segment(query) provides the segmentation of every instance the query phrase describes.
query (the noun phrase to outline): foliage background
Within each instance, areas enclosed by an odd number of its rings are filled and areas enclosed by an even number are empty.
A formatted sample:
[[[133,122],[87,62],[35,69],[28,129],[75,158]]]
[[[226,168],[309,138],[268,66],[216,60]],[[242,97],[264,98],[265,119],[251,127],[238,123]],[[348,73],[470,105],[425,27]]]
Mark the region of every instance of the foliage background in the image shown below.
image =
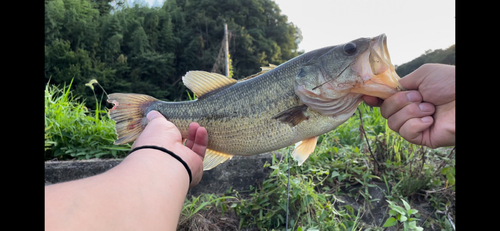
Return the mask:
[[[57,85],[68,83],[74,78],[73,90],[84,99],[87,107],[94,109],[96,105],[91,91],[83,85],[94,78],[110,92],[132,92],[152,95],[160,99],[173,101],[187,99],[181,78],[188,70],[200,70],[211,71],[217,59],[224,33],[224,23],[228,24],[230,35],[229,45],[235,79],[241,78],[257,72],[261,66],[265,66],[269,63],[280,64],[298,55],[297,48],[301,38],[300,30],[283,15],[277,5],[271,0],[213,0],[209,1],[195,0],[168,0],[160,7],[150,7],[144,3],[136,3],[130,7],[126,1],[117,1],[116,8],[110,5],[111,0],[45,0],[45,82]],[[100,89],[96,89],[96,94],[101,94]]]

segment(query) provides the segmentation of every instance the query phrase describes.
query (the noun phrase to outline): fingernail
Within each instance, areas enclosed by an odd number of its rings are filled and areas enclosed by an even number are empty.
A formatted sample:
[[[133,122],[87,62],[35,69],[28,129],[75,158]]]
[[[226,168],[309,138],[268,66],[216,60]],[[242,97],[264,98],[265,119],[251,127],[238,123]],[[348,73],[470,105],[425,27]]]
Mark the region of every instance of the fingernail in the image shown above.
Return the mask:
[[[427,103],[421,103],[419,106],[420,109],[424,112],[429,112],[433,110],[434,109],[433,106]]]
[[[149,112],[146,117],[147,117],[148,121],[148,122],[152,120],[160,115],[160,113],[154,110],[153,110]]]
[[[421,118],[421,121],[425,123],[429,123],[433,121],[433,120],[431,116],[428,116]]]
[[[414,91],[411,91],[406,94],[408,100],[412,102],[419,102],[420,100],[420,94],[418,92]]]

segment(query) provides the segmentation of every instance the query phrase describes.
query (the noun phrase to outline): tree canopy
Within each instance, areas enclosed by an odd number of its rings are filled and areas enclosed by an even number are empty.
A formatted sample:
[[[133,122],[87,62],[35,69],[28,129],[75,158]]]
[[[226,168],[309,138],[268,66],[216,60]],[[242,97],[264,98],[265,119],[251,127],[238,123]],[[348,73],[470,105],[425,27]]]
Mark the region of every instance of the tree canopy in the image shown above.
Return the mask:
[[[408,62],[396,67],[396,71],[399,76],[403,77],[417,69],[419,67],[426,63],[439,63],[444,64],[455,65],[455,44],[454,44],[444,50],[440,49],[433,50],[428,50],[420,56]]]
[[[229,49],[234,77],[241,78],[260,71],[259,67],[269,64],[280,64],[298,55],[297,48],[301,38],[300,30],[282,14],[277,4],[270,0],[166,0],[162,6],[150,7],[143,2],[137,2],[130,6],[127,1],[117,1],[113,6],[110,0],[45,0],[45,83],[60,84],[69,83],[72,78],[75,93],[84,97],[88,107],[94,108],[93,92],[84,85],[94,78],[104,87],[107,93],[118,92],[130,92],[147,94],[163,100],[183,100],[187,98],[186,89],[180,80],[187,71],[194,70],[211,71],[218,56],[224,34],[224,23],[227,23],[230,32]],[[100,89],[96,88],[96,94],[101,94]]]
[[[154,4],[152,8],[143,2],[137,1],[129,6],[126,0],[45,0],[45,83],[62,85],[73,80],[73,90],[76,95],[82,96],[88,108],[96,108],[93,92],[84,85],[94,78],[104,87],[107,93],[126,92],[147,94],[162,100],[178,101],[187,99],[186,88],[180,79],[187,71],[194,70],[213,71],[223,73],[218,61],[224,35],[224,23],[227,23],[229,31],[229,49],[232,73],[235,78],[239,79],[260,71],[259,67],[271,64],[280,64],[300,54],[297,49],[302,36],[299,28],[289,21],[274,1],[270,0],[167,0],[162,4]],[[445,50],[429,51],[412,61],[399,66],[396,70],[400,76],[404,76],[425,63],[433,62],[451,64],[455,64],[455,45]],[[102,95],[101,88],[95,88],[95,94]]]

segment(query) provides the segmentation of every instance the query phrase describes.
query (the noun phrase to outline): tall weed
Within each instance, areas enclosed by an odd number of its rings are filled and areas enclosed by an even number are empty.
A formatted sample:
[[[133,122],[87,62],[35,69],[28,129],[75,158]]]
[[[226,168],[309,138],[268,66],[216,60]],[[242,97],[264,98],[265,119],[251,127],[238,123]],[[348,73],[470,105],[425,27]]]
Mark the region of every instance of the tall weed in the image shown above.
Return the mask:
[[[109,117],[105,110],[97,110],[92,113],[84,106],[84,102],[80,102],[78,97],[73,96],[71,90],[72,80],[68,86],[59,87],[47,84],[45,90],[45,151],[44,156],[46,160],[55,159],[83,159],[98,158],[123,157],[130,148],[130,146],[116,146],[113,143],[116,138],[114,127],[114,123]]]

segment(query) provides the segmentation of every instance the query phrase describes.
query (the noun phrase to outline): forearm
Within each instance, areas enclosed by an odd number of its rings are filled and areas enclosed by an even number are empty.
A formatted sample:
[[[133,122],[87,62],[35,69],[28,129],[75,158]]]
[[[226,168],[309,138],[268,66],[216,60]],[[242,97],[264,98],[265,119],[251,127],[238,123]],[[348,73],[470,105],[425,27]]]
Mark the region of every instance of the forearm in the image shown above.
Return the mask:
[[[117,166],[103,174],[76,181],[53,185],[45,187],[45,218],[47,230],[57,229],[66,230],[84,229],[101,230],[108,230],[112,229],[121,230],[158,230],[175,230],[186,194],[189,186],[189,177],[182,164],[169,155],[157,150],[143,149],[132,153]]]

